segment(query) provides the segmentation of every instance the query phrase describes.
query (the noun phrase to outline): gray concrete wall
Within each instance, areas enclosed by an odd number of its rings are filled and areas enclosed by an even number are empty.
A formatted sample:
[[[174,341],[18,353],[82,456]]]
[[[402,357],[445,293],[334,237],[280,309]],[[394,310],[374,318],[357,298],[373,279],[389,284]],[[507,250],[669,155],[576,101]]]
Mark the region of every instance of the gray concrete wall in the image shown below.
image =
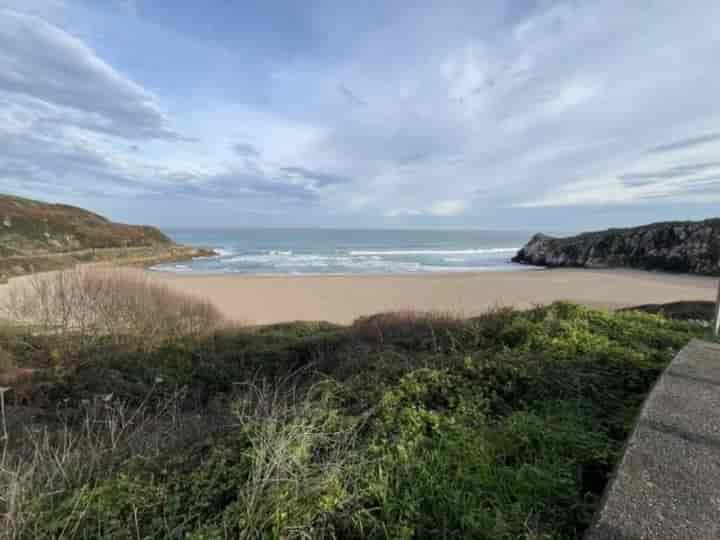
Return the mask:
[[[670,540],[675,539],[720,540],[720,345],[694,340],[679,353],[657,383],[645,403],[633,432],[628,441],[624,456],[607,491],[595,523],[586,536],[586,540]]]

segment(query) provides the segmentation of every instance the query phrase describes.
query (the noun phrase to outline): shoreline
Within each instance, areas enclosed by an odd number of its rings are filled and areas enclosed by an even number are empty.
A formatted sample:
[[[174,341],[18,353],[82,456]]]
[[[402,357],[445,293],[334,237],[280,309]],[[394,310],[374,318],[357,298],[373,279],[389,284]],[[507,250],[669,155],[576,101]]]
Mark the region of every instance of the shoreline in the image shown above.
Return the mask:
[[[519,273],[539,271],[551,271],[555,269],[541,267],[535,268],[519,268],[515,270],[499,269],[447,271],[449,270],[435,271],[400,272],[354,273],[350,272],[342,273],[323,272],[291,273],[254,273],[232,272],[203,272],[193,271],[185,272],[181,271],[177,272],[165,270],[158,270],[151,267],[144,267],[145,271],[151,274],[160,274],[164,276],[176,276],[184,278],[217,278],[221,277],[230,278],[285,278],[326,277],[330,278],[335,277],[381,277],[385,278],[394,277],[414,277],[480,275],[495,273]]]

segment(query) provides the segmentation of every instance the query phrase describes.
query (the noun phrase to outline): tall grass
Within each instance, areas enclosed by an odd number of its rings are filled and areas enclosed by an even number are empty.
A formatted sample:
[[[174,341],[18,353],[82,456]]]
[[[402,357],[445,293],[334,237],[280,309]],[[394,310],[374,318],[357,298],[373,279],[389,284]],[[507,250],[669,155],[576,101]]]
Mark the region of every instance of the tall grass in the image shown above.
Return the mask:
[[[76,411],[56,425],[27,426],[22,433],[9,433],[4,429],[0,462],[0,539],[41,538],[54,537],[75,538],[87,510],[82,502],[72,505],[69,512],[64,512],[62,524],[51,531],[44,528],[45,513],[52,514],[52,510],[73,494],[84,492],[115,473],[117,465],[129,458],[144,460],[157,459],[164,452],[188,438],[203,437],[204,423],[195,418],[182,415],[178,406],[184,390],[175,390],[151,405],[155,391],[154,387],[141,404],[132,407],[114,398],[112,394],[95,396],[92,400],[84,400],[81,412]],[[7,418],[3,399],[2,426],[6,426]]]
[[[196,335],[211,332],[226,324],[224,317],[210,302],[177,292],[143,274],[122,269],[78,267],[70,270],[35,275],[12,284],[0,309],[7,318],[36,326],[44,331],[59,334],[75,334],[88,341],[110,338],[117,340],[129,337],[140,338],[147,347],[160,341],[179,336]]]
[[[239,538],[332,538],[334,528],[327,518],[351,501],[353,486],[351,472],[357,464],[357,454],[354,450],[356,431],[354,423],[343,423],[339,416],[332,383],[327,381],[302,392],[293,386],[262,384],[247,385],[246,396],[236,402],[235,411],[240,431],[247,439],[248,472],[246,480],[240,488],[232,516]]]
[[[226,447],[211,448],[193,474],[159,484],[145,477],[131,478],[117,472],[128,463],[153,463],[181,440],[197,441],[209,436],[204,420],[178,413],[177,404],[182,396],[176,393],[164,399],[157,408],[148,406],[152,394],[138,407],[129,407],[108,394],[88,402],[78,423],[65,423],[54,431],[47,428],[25,431],[20,445],[6,439],[0,466],[0,539],[9,540],[52,538],[181,538],[183,530],[195,530],[201,538],[238,538],[244,540],[260,538],[307,539],[335,538],[335,518],[354,497],[352,476],[358,464],[355,448],[356,424],[339,421],[331,382],[319,383],[303,391],[292,385],[261,383],[243,385],[233,408],[235,421],[226,428],[239,451],[227,456]],[[163,520],[156,519],[163,507]]]

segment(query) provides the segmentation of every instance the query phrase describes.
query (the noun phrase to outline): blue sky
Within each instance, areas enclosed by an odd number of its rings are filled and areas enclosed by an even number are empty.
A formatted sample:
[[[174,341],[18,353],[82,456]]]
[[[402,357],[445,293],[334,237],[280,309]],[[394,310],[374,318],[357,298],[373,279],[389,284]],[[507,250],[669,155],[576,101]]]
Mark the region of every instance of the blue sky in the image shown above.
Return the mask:
[[[0,0],[0,191],[85,206],[121,220],[171,226],[469,227],[566,230],[625,225],[665,219],[695,219],[720,214],[720,70],[716,69],[720,51],[720,3],[711,1],[495,2],[318,1]]]

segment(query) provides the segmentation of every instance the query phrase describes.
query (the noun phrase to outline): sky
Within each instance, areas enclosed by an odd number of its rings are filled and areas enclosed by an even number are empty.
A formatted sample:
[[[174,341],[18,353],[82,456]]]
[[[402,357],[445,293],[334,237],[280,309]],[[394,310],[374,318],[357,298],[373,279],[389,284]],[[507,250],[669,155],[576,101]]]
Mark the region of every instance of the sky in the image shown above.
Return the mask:
[[[118,220],[172,227],[354,227],[578,230],[720,215],[720,31],[720,1],[508,1],[295,0],[0,0],[0,192],[84,206]]]

